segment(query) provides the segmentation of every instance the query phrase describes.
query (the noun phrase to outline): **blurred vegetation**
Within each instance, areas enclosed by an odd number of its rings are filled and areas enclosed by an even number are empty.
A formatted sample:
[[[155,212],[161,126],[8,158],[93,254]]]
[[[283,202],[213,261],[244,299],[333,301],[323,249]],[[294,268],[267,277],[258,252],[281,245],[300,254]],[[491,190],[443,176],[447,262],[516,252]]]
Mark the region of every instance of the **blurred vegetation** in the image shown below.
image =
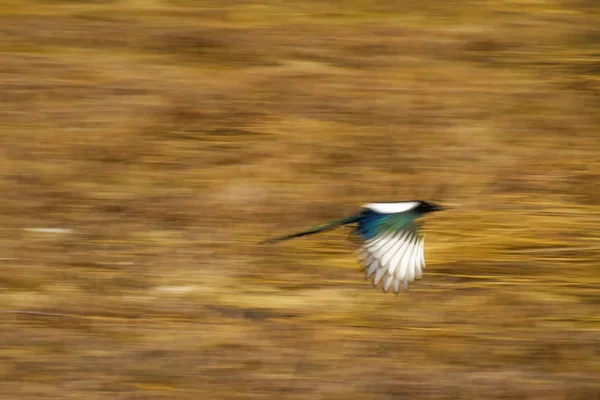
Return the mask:
[[[0,398],[163,399],[323,398],[328,399],[600,399],[600,112],[600,3],[591,0],[489,1],[266,1],[260,2],[168,0],[6,0],[0,4],[0,214],[0,341]],[[344,229],[267,248],[255,245],[260,240],[352,213],[361,203],[415,198],[439,201],[454,208],[426,219],[428,267],[422,280],[398,296],[382,293],[363,280]]]

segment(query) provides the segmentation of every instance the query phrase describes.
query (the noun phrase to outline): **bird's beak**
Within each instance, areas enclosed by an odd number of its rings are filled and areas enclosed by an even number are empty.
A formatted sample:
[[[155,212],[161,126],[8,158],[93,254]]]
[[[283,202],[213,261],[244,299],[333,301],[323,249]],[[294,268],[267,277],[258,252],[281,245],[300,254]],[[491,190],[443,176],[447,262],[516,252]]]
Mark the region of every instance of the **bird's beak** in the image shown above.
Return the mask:
[[[443,206],[438,204],[434,204],[436,205],[433,205],[433,210],[431,211],[444,211],[449,209],[449,207]]]

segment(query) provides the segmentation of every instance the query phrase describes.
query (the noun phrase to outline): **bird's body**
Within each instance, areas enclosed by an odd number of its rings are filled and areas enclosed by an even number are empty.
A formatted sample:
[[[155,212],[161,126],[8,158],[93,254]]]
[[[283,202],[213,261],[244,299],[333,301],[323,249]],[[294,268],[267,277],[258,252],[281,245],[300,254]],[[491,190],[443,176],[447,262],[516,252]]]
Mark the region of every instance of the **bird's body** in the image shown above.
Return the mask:
[[[424,257],[424,237],[419,236],[418,227],[415,220],[427,213],[443,209],[434,204],[419,200],[409,201],[386,203],[372,203],[364,205],[361,211],[348,217],[297,233],[268,240],[265,243],[271,243],[320,232],[344,225],[355,224],[354,231],[361,242],[359,253],[363,270],[367,278],[373,277],[373,283],[376,287],[383,279],[383,290],[387,292],[391,286],[395,293],[399,292],[401,283],[406,289],[410,281],[421,278],[422,270],[425,266]]]

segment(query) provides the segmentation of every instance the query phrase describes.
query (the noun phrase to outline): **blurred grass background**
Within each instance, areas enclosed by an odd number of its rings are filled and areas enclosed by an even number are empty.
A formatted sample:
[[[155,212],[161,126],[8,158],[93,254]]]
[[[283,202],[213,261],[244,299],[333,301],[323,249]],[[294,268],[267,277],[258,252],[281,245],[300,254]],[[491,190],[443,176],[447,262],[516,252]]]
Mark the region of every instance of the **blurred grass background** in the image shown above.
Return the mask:
[[[488,1],[378,0],[263,2],[167,0],[6,0],[0,4],[0,214],[0,398],[153,399],[349,399],[600,399],[600,112],[600,3],[590,0]],[[454,208],[426,219],[428,267],[422,280],[398,296],[382,293],[363,279],[344,229],[271,247],[257,246],[257,241],[352,213],[361,203],[416,198],[442,202]]]

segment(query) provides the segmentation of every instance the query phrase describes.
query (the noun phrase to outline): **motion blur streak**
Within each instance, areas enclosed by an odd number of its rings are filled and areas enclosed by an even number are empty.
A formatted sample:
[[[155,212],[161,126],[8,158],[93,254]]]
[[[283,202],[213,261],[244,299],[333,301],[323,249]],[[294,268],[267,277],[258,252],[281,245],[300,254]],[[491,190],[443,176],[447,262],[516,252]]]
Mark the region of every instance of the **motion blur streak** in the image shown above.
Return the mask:
[[[600,78],[600,2],[589,0],[489,1],[383,0],[281,1],[109,0],[6,0],[0,3],[0,399],[414,399],[596,399],[600,397]],[[259,240],[353,214],[359,204],[424,198],[452,208],[425,221],[427,277],[398,296],[384,295],[363,279],[354,251],[358,249],[344,228],[271,246],[256,246]]]

